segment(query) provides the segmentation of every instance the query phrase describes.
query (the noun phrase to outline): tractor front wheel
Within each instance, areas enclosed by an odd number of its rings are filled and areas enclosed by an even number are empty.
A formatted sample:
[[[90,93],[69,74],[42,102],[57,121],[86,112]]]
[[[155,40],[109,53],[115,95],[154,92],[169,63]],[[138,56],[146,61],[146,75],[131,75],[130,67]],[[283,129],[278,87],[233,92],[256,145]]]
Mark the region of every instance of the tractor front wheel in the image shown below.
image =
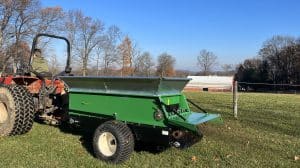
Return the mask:
[[[129,127],[125,124],[120,122],[114,121],[107,121],[99,126],[95,131],[93,141],[93,146],[96,157],[102,160],[113,163],[119,163],[123,162],[128,159],[131,153],[133,152],[134,148],[134,138],[132,133]]]
[[[3,136],[18,135],[26,133],[31,130],[33,124],[34,112],[34,106],[32,97],[25,87],[16,85],[12,85],[14,86],[1,86],[0,89],[0,136]]]

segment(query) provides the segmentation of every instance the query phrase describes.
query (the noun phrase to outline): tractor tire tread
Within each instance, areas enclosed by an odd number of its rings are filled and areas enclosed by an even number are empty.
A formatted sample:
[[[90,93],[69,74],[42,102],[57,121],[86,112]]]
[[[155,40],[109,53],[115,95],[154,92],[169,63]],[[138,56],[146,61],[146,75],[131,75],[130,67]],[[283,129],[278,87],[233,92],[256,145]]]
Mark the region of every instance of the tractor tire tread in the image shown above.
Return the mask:
[[[10,91],[14,99],[15,105],[15,120],[13,128],[9,135],[20,135],[26,133],[30,131],[33,125],[34,111],[34,106],[32,96],[24,86],[14,85],[12,85],[7,87]]]

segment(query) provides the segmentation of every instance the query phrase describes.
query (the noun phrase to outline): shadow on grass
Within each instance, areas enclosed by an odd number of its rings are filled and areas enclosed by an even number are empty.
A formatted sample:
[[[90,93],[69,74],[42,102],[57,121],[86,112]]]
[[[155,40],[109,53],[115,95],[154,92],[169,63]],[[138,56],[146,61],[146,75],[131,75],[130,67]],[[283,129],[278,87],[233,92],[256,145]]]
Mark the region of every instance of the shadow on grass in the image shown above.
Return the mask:
[[[166,146],[162,146],[148,143],[140,142],[139,142],[135,144],[135,152],[139,152],[137,153],[143,152],[147,152],[153,154],[159,154],[163,152],[169,148],[171,147]]]
[[[85,148],[87,152],[94,156],[93,145],[93,133],[92,129],[88,129],[83,128],[79,127],[75,127],[69,124],[62,124],[57,127],[64,133],[70,134],[74,135],[79,136],[81,137],[78,139],[83,147]],[[93,129],[94,131],[96,128]]]
[[[84,125],[79,127],[75,127],[69,124],[63,124],[58,126],[59,129],[64,133],[80,136],[79,140],[81,143],[81,144],[86,150],[89,153],[93,156],[95,157],[93,147],[93,138],[94,130],[99,126],[99,122],[96,123],[98,124],[92,123],[90,122],[87,126],[86,124]],[[135,144],[135,152],[147,152],[153,154],[158,154],[164,151],[170,147],[164,146],[160,146],[149,143],[138,142],[136,143]],[[104,121],[100,122],[101,123]]]
[[[52,126],[57,128],[62,132],[66,134],[71,134],[76,136],[80,136],[79,140],[84,148],[85,148],[87,152],[94,156],[93,147],[93,142],[92,144],[93,138],[93,131],[97,128],[93,126],[95,128],[89,127],[88,129],[80,127],[76,127],[67,123],[63,122],[62,124],[58,125],[50,125],[46,123],[42,120],[38,118],[35,118],[34,121],[40,124],[45,125]]]

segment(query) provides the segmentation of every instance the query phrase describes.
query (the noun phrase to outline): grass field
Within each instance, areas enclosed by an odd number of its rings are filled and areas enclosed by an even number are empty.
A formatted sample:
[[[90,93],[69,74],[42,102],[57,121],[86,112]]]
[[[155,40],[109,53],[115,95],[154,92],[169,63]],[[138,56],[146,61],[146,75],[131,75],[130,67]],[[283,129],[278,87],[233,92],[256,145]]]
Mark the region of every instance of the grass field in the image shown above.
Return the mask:
[[[300,160],[295,161],[294,157],[300,154],[300,95],[261,94],[251,93],[240,94],[239,99],[239,120],[233,120],[231,106],[232,100],[231,94],[227,93],[186,93],[187,97],[191,99],[204,109],[210,112],[220,113],[224,121],[223,125],[204,124],[201,128],[205,136],[200,142],[187,149],[181,150],[170,148],[160,153],[156,154],[144,151],[140,152],[134,152],[130,160],[121,165],[123,167],[296,167],[300,168]],[[91,143],[88,137],[83,137],[75,130],[67,133],[56,127],[35,123],[32,131],[25,135],[13,137],[0,137],[0,167],[99,167],[115,167],[115,165],[109,165],[94,158],[91,153]]]

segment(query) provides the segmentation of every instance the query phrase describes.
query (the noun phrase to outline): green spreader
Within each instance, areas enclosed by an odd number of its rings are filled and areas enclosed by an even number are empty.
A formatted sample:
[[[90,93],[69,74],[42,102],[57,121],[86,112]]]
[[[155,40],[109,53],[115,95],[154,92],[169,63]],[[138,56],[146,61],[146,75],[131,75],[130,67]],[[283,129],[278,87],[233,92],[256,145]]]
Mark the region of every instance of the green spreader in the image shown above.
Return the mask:
[[[202,135],[198,127],[199,124],[209,121],[216,120],[221,121],[220,115],[216,114],[193,112],[190,109],[185,96],[181,92],[190,79],[184,78],[161,78],[155,77],[151,78],[121,77],[90,77],[62,76],[61,79],[65,82],[69,89],[69,115],[80,122],[80,118],[97,118],[107,120],[104,124],[100,125],[95,132],[94,141],[94,148],[96,156],[104,160],[115,162],[120,162],[129,156],[122,156],[123,159],[115,159],[117,154],[122,155],[122,152],[118,151],[123,141],[119,136],[127,136],[124,141],[128,142],[129,146],[134,146],[128,141],[132,141],[133,144],[141,141],[145,141],[151,143],[167,143],[179,147],[184,147],[195,141],[195,139],[200,139]],[[125,144],[124,151],[129,150]],[[111,130],[113,126],[116,130]],[[128,130],[124,132],[121,131]]]
[[[87,131],[94,131],[93,141],[93,148],[96,157],[107,162],[119,163],[124,161],[129,158],[134,149],[147,149],[155,147],[159,147],[174,146],[179,148],[183,148],[191,145],[202,138],[202,134],[198,127],[199,124],[209,121],[221,121],[220,116],[216,114],[200,113],[191,111],[185,97],[181,92],[184,87],[189,80],[185,78],[142,78],[130,77],[126,78],[120,77],[85,77],[73,76],[71,72],[71,48],[69,40],[65,37],[42,33],[35,36],[33,40],[30,57],[27,65],[16,74],[0,77],[0,136],[8,136],[24,134],[30,131],[32,127],[34,118],[40,121],[54,125],[64,124],[60,128],[64,129],[65,124],[72,124],[81,128]],[[39,55],[41,51],[37,49],[38,43],[42,37],[53,38],[65,41],[67,54],[66,64],[63,72],[55,75],[50,79],[51,73],[47,72],[40,72],[33,67],[35,55]],[[194,106],[198,106],[191,102]]]

